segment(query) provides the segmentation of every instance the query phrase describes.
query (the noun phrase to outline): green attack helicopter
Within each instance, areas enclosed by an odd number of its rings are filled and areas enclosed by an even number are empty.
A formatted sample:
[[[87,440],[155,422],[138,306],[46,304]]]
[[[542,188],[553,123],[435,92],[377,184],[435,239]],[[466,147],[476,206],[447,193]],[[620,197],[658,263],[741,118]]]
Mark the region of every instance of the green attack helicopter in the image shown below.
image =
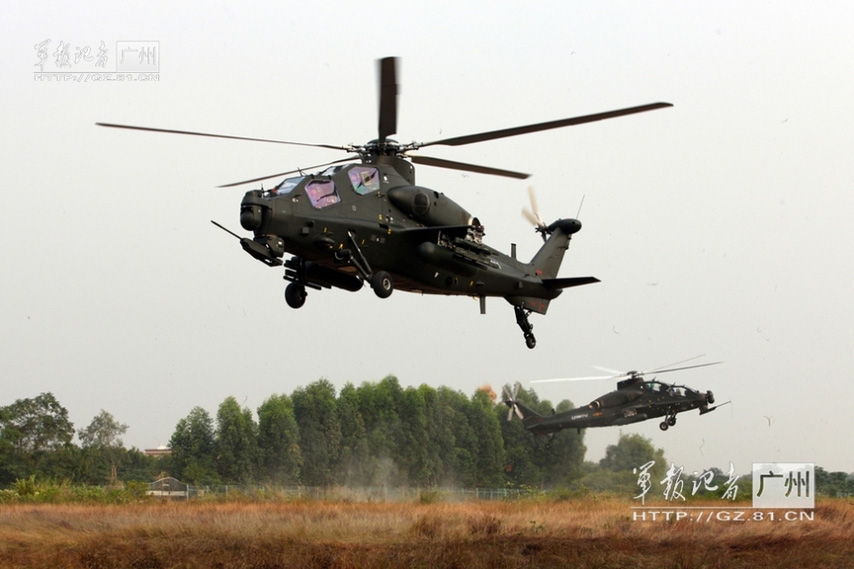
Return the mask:
[[[306,300],[307,290],[335,287],[358,292],[366,281],[380,298],[387,298],[395,289],[426,294],[463,295],[479,298],[481,313],[485,313],[485,297],[504,297],[514,308],[517,322],[530,349],[537,345],[528,316],[533,312],[545,314],[550,302],[566,288],[599,282],[595,277],[558,277],[558,271],[572,235],[582,229],[578,219],[560,219],[546,225],[536,210],[523,212],[535,225],[545,242],[530,262],[518,261],[513,244],[509,256],[483,243],[483,227],[478,219],[442,193],[416,184],[413,163],[524,180],[528,174],[409,153],[428,146],[458,146],[613,118],[673,106],[668,103],[657,103],[559,120],[432,141],[401,144],[389,137],[397,132],[397,58],[384,58],[378,63],[380,91],[378,137],[362,145],[337,146],[105,123],[98,126],[146,131],[266,142],[341,150],[351,153],[348,157],[323,164],[220,186],[229,187],[287,176],[271,189],[254,189],[245,193],[240,208],[240,225],[254,236],[245,238],[212,221],[216,225],[237,238],[246,253],[270,267],[284,265],[285,297],[289,307],[300,308]],[[326,168],[310,175],[304,171]]]
[[[661,417],[660,430],[665,431],[676,425],[677,413],[698,409],[701,416],[729,403],[729,401],[712,407],[716,400],[712,391],[702,392],[683,385],[669,384],[657,381],[644,379],[644,375],[650,373],[664,373],[717,365],[722,362],[716,362],[678,367],[671,367],[703,356],[693,358],[651,370],[641,371],[616,372],[612,375],[602,376],[534,380],[530,383],[584,380],[618,380],[617,389],[599,397],[586,406],[550,415],[541,415],[517,400],[520,384],[516,383],[512,391],[505,386],[503,394],[505,403],[509,408],[507,420],[511,421],[515,413],[526,429],[536,435],[554,435],[561,430],[571,428],[578,429],[596,427],[619,426]]]

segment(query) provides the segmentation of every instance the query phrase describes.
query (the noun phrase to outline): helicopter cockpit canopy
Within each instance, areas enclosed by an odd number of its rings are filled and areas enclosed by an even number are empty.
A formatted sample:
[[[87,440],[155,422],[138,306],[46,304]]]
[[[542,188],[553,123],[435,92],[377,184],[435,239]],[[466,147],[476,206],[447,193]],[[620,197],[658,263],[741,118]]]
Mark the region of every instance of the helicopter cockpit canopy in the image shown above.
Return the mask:
[[[644,382],[643,387],[644,391],[655,394],[660,393],[665,393],[670,396],[685,397],[688,393],[694,391],[689,388],[682,386],[666,384],[656,381]]]
[[[321,209],[340,202],[341,198],[338,188],[346,186],[357,195],[365,195],[380,190],[380,178],[378,168],[372,166],[356,165],[336,165],[328,168],[319,175],[310,177],[304,186],[305,192],[312,206]],[[266,197],[272,197],[290,194],[306,180],[307,176],[299,176],[286,179],[266,193]]]

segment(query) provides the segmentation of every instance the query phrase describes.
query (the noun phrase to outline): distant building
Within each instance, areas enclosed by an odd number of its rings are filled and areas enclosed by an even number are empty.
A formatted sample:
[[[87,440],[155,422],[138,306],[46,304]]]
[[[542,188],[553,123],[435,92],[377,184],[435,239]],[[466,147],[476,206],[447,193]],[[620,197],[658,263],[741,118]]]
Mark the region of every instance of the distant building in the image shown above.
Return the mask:
[[[163,456],[167,456],[172,454],[172,448],[161,446],[155,449],[145,449],[143,453],[147,456],[152,456],[156,457]]]

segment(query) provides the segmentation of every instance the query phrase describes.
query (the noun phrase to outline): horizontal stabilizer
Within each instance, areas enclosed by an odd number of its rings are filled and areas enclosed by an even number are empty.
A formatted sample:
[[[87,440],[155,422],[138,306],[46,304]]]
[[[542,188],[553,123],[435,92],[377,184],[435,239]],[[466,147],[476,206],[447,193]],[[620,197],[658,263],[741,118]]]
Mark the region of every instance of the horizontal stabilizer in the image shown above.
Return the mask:
[[[571,277],[567,278],[551,278],[543,279],[543,285],[548,289],[560,289],[567,288],[600,282],[599,278],[591,277]]]

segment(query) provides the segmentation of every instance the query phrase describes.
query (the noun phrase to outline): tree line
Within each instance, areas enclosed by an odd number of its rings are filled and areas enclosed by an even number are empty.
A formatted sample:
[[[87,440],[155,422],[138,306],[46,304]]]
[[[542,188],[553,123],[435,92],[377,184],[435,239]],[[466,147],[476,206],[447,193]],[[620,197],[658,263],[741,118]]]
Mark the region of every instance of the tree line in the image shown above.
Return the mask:
[[[121,437],[128,428],[103,409],[86,428],[75,430],[66,410],[50,392],[0,408],[0,488],[32,476],[81,484],[104,485],[130,481],[151,481],[166,474],[195,485],[262,484],[281,486],[419,487],[496,487],[569,488],[632,494],[638,484],[632,470],[654,459],[653,480],[662,480],[667,462],[662,451],[640,435],[622,435],[598,463],[585,462],[584,431],[566,430],[558,433],[547,447],[547,437],[534,437],[518,420],[507,421],[508,409],[489,386],[480,387],[470,396],[448,387],[402,387],[396,377],[390,375],[380,381],[346,385],[339,391],[324,378],[290,393],[271,395],[255,411],[239,405],[234,397],[227,397],[213,414],[197,406],[178,422],[170,439],[171,455],[152,457],[135,448],[125,449]],[[815,478],[827,495],[844,495],[854,492],[854,479],[845,473],[828,473],[818,467]],[[519,389],[518,400],[543,415],[573,409],[573,403],[565,399],[556,406],[540,400],[533,390]]]
[[[506,421],[507,408],[486,385],[470,396],[448,387],[402,387],[396,377],[390,375],[380,381],[346,385],[339,391],[325,378],[285,394],[270,395],[254,412],[228,396],[213,414],[198,406],[178,421],[170,440],[171,455],[153,458],[135,448],[125,449],[121,437],[128,428],[104,410],[87,427],[76,432],[65,408],[49,392],[0,408],[0,486],[33,475],[87,484],[107,484],[114,481],[151,480],[163,473],[195,485],[258,484],[328,486],[486,487],[564,485],[581,474],[584,455],[583,432],[565,431],[556,436],[547,450],[544,439],[527,433],[518,420]],[[519,400],[540,413],[552,413],[552,404],[523,389],[518,394]],[[554,410],[561,411],[574,407],[570,401],[562,401]],[[80,444],[72,442],[76,433]]]
[[[448,387],[402,387],[396,377],[390,375],[377,383],[347,384],[339,392],[324,378],[290,393],[271,396],[257,408],[257,421],[249,408],[241,408],[233,397],[226,398],[213,416],[198,406],[178,422],[169,444],[173,452],[166,461],[178,478],[198,484],[247,483],[318,486],[500,487],[506,484],[527,485],[565,484],[579,471],[584,457],[583,433],[562,432],[546,451],[543,439],[534,441],[518,421],[506,422],[507,407],[499,404],[491,388],[480,388],[470,397]],[[541,402],[533,391],[520,394],[520,399],[533,408],[550,414],[551,403]],[[558,409],[571,408],[573,404],[565,400]]]

